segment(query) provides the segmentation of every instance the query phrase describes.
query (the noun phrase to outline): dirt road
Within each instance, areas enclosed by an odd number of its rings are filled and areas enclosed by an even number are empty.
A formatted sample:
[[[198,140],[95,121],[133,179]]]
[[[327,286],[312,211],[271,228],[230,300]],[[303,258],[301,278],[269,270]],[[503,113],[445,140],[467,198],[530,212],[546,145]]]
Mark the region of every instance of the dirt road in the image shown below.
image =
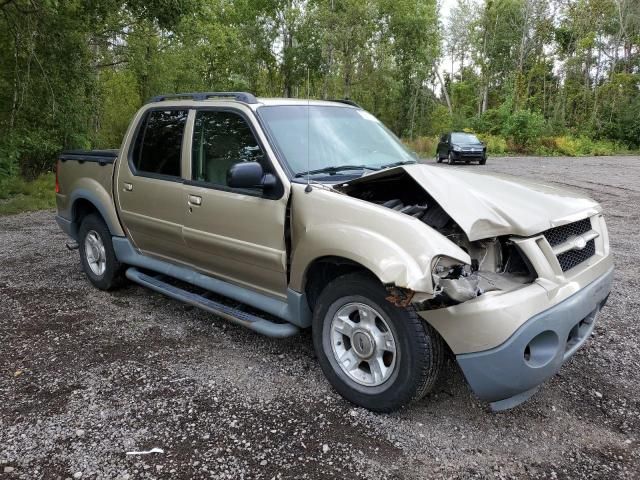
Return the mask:
[[[509,412],[493,414],[470,394],[459,371],[451,363],[437,391],[411,408],[392,415],[374,414],[349,404],[332,391],[316,363],[309,334],[285,340],[269,340],[132,284],[111,295],[90,287],[81,270],[76,252],[69,252],[50,211],[0,218],[0,478],[231,478],[398,478],[639,478],[640,469],[640,157],[601,157],[572,159],[489,159],[488,165],[449,167],[501,172],[548,182],[556,182],[587,193],[603,204],[617,266],[614,289],[589,343],[527,403]],[[130,456],[128,453],[159,448],[164,452]]]

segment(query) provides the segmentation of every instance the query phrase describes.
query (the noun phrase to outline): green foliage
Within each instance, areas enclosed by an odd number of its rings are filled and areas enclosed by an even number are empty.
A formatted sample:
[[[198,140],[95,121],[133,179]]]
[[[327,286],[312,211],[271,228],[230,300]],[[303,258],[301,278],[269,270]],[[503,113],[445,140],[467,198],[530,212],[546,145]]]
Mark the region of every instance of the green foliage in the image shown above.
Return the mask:
[[[439,141],[439,136],[421,136],[415,138],[412,140],[405,140],[405,144],[413,151],[417,153],[421,158],[429,159],[435,156],[436,150],[437,145]]]
[[[453,119],[448,110],[445,106],[441,105],[437,105],[431,113],[430,118],[430,123],[429,127],[428,132],[435,135],[436,135],[453,130]]]
[[[545,120],[543,116],[536,112],[531,112],[526,110],[522,110],[516,112],[507,118],[504,124],[502,131],[503,135],[513,141],[516,149],[524,151],[534,143],[545,131]]]
[[[623,153],[627,153],[628,149],[617,143],[609,140],[594,140],[585,136],[576,137],[566,136],[560,136],[556,137],[544,137],[539,139],[537,145],[533,152],[540,155],[558,155],[575,157],[576,156],[594,156],[611,155]]]
[[[43,175],[32,181],[26,181],[17,176],[0,178],[0,215],[14,214],[29,211],[55,208],[55,177],[52,173]]]
[[[21,174],[29,179],[51,170],[60,149],[118,147],[134,112],[152,95],[169,92],[208,90],[247,90],[261,96],[289,96],[319,98],[351,98],[376,115],[396,133],[409,138],[418,151],[432,155],[434,137],[448,130],[472,129],[484,138],[492,155],[516,152],[575,155],[602,154],[640,146],[640,2],[605,0],[458,0],[446,26],[439,19],[436,0],[13,0],[0,3],[0,144],[0,179]],[[449,105],[440,92],[448,92]],[[444,79],[441,86],[435,69]],[[442,72],[445,63],[452,71]]]
[[[506,139],[498,135],[490,134],[479,134],[478,136],[481,141],[484,142],[487,147],[488,154],[493,155],[504,155],[508,150],[507,142]]]

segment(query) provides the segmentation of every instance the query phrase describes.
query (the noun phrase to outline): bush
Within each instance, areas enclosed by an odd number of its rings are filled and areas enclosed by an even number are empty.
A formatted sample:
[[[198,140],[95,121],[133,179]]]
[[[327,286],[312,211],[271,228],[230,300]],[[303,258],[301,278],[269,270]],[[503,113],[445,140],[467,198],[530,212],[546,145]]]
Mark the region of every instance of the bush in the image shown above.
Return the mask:
[[[404,139],[405,145],[412,150],[417,153],[420,157],[425,158],[430,158],[435,156],[436,148],[439,141],[439,137],[435,136],[420,136],[412,140],[408,139]]]
[[[449,131],[452,129],[453,120],[446,106],[441,105],[437,105],[434,109],[429,119],[429,132],[436,135]]]
[[[474,130],[476,131],[493,135],[500,135],[508,117],[502,109],[488,109],[486,112],[479,116],[474,117],[472,124]]]
[[[539,113],[526,110],[521,110],[512,114],[505,122],[502,132],[504,136],[509,138],[513,143],[514,149],[519,152],[526,152],[544,132],[545,128],[545,121],[543,116]]]
[[[487,147],[488,154],[497,155],[504,155],[507,151],[507,141],[502,137],[497,135],[485,134],[479,134],[478,137]]]
[[[611,155],[628,151],[621,145],[609,140],[594,140],[586,136],[574,137],[566,136],[546,137],[540,139],[538,148],[536,148],[536,154],[547,155],[561,155],[574,157],[577,156],[596,156]]]
[[[577,143],[574,138],[566,136],[556,137],[552,139],[554,144],[553,147],[553,151],[561,155],[570,156],[578,156],[578,147]]]

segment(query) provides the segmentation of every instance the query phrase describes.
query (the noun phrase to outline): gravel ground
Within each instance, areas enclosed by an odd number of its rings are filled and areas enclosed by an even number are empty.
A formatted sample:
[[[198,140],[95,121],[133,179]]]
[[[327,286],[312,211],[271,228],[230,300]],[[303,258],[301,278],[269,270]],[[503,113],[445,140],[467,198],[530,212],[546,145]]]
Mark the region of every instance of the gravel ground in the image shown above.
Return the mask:
[[[270,340],[137,286],[130,286],[111,294],[92,289],[81,270],[76,252],[69,252],[50,211],[0,218],[0,478],[43,478],[397,478],[638,478],[640,471],[640,369],[637,320],[640,314],[640,252],[637,239],[640,227],[640,157],[571,158],[490,159],[486,167],[470,166],[446,167],[497,171],[562,184],[586,193],[604,204],[617,266],[614,289],[590,341],[529,402],[513,410],[494,415],[471,394],[455,365],[450,363],[437,390],[417,404],[393,415],[379,415],[352,406],[331,390],[315,360],[309,333],[286,340]],[[159,448],[164,452],[130,456],[128,453]]]

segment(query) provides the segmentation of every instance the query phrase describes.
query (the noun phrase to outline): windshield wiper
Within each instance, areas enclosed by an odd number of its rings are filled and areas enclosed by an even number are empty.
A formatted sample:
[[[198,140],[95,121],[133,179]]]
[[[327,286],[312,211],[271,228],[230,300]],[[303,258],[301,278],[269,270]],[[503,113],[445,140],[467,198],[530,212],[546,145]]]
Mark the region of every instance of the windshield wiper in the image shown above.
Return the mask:
[[[379,168],[381,169],[392,168],[398,166],[400,166],[410,164],[414,164],[418,162],[415,160],[408,160],[406,161],[400,161],[388,164],[383,165]]]
[[[376,171],[380,168],[366,165],[341,165],[339,166],[328,166],[320,169],[312,170],[296,173],[294,177],[298,178],[310,175],[325,173],[330,174],[335,174],[342,171],[349,170],[371,170]]]

